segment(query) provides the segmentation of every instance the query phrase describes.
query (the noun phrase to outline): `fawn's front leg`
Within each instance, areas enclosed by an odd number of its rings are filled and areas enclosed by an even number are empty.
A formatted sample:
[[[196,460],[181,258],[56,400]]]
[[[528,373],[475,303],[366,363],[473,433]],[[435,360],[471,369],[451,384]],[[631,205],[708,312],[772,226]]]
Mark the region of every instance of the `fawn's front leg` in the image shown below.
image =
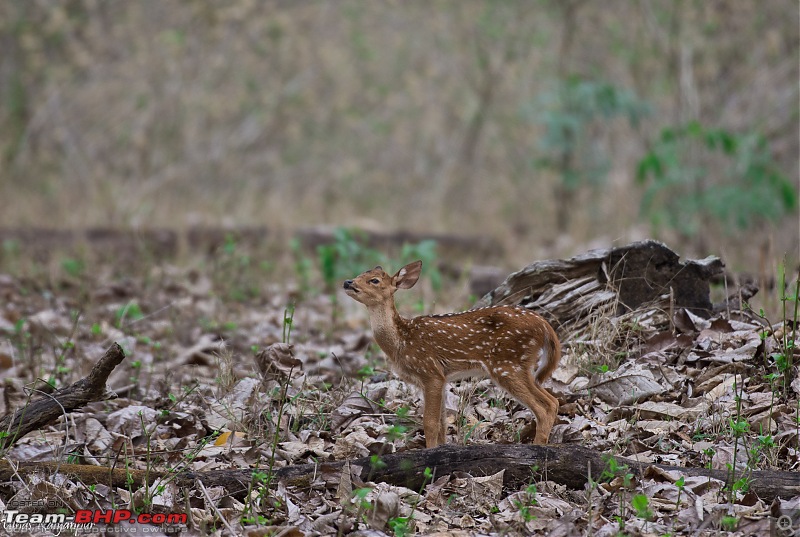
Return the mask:
[[[432,377],[425,378],[423,385],[424,408],[423,421],[423,429],[427,448],[431,448],[445,443],[446,439],[446,426],[444,418],[444,403],[443,399],[444,395],[445,377]]]

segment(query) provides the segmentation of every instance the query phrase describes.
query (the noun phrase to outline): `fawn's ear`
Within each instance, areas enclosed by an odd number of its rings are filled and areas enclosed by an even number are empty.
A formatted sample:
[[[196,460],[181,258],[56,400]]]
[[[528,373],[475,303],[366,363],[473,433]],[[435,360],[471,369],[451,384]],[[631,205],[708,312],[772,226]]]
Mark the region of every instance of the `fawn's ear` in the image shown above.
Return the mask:
[[[422,262],[418,260],[411,263],[403,267],[393,276],[392,281],[394,285],[397,289],[408,289],[414,286],[420,277],[421,272]]]

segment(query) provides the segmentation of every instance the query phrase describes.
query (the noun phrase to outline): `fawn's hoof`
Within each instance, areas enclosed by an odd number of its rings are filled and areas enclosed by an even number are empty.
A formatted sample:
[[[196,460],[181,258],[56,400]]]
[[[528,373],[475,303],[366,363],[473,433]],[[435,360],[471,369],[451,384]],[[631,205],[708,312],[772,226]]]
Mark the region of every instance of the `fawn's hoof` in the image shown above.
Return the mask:
[[[521,443],[535,443],[535,439],[537,431],[537,427],[536,422],[532,422],[523,427],[519,434]]]

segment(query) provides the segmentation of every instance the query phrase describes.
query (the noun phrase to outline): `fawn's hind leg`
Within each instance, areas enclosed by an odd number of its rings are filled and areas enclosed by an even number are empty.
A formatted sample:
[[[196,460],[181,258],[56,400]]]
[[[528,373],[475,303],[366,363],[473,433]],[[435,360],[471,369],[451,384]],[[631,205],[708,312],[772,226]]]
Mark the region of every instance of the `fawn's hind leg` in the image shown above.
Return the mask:
[[[526,371],[514,376],[507,377],[493,376],[493,380],[513,397],[528,407],[534,415],[536,420],[535,428],[531,426],[525,428],[529,434],[535,430],[534,443],[541,444],[546,444],[551,430],[556,419],[558,411],[558,400],[538,384],[530,371]]]
[[[536,381],[533,375],[529,375],[528,382],[530,390],[536,394],[535,397],[540,401],[544,402],[545,414],[541,420],[537,414],[537,430],[534,438],[534,442],[544,444],[548,442],[551,430],[557,419],[558,415],[559,404],[558,399]]]

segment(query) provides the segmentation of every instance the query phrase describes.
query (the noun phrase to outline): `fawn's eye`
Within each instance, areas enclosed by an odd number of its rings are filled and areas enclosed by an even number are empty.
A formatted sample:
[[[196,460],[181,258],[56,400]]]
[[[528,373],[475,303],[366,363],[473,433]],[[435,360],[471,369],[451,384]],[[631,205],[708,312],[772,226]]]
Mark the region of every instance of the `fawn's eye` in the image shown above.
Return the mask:
[[[380,280],[376,278],[374,278],[370,280],[369,283],[374,284],[379,284],[380,282]]]

